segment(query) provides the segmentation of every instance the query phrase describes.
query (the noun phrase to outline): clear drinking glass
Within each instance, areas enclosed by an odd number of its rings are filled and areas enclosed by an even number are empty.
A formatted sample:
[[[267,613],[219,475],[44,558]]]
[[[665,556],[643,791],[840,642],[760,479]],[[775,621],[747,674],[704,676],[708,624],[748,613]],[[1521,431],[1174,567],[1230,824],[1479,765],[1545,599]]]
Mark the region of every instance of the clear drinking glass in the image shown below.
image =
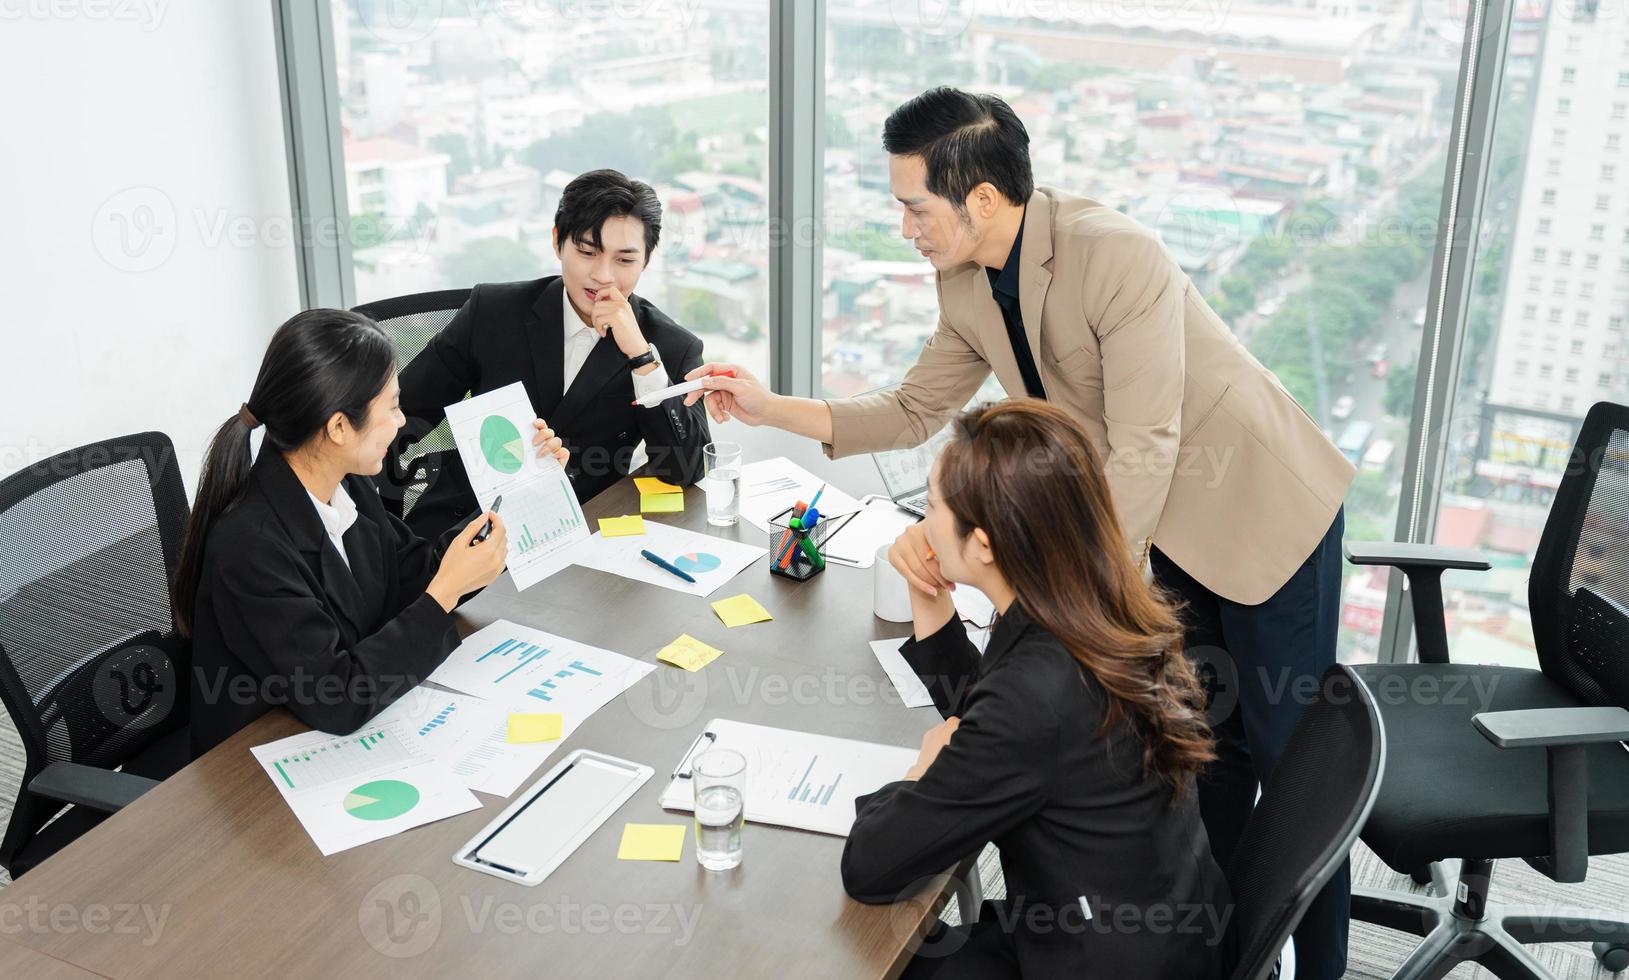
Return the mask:
[[[704,447],[705,473],[703,482],[707,503],[709,524],[723,528],[737,524],[740,508],[739,493],[743,454],[741,445],[729,442],[711,442]]]
[[[700,864],[709,871],[726,871],[738,866],[742,859],[742,829],[744,821],[744,791],[746,760],[741,753],[726,749],[712,749],[696,757],[692,765],[697,858]]]

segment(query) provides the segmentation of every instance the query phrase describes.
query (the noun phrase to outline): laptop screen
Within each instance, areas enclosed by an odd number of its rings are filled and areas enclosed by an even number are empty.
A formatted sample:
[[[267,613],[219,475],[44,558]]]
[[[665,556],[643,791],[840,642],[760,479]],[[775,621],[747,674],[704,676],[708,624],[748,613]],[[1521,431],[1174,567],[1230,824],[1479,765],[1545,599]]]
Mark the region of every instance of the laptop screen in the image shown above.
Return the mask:
[[[891,499],[898,500],[909,498],[922,492],[926,487],[933,464],[941,450],[951,437],[951,426],[947,424],[921,445],[914,448],[874,453],[873,457]]]

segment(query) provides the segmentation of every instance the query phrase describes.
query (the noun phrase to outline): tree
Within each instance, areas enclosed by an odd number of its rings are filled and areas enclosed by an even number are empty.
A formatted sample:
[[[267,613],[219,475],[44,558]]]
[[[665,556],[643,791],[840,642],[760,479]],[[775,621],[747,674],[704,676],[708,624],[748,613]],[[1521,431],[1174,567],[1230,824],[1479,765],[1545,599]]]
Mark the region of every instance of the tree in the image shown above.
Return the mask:
[[[691,288],[682,293],[678,306],[678,321],[694,332],[720,332],[725,328],[718,307],[717,296],[704,290]]]
[[[479,282],[506,281],[536,278],[539,273],[540,260],[526,245],[513,239],[501,237],[488,237],[471,241],[463,249],[444,260],[443,271],[448,281],[459,286],[471,286]]]
[[[1391,415],[1406,418],[1410,416],[1412,411],[1417,373],[1417,362],[1411,361],[1406,367],[1392,370],[1387,376],[1383,399],[1383,410]]]
[[[428,140],[429,148],[436,152],[446,154],[449,158],[446,173],[449,183],[472,171],[475,163],[466,137],[463,133],[451,132],[434,135]]]

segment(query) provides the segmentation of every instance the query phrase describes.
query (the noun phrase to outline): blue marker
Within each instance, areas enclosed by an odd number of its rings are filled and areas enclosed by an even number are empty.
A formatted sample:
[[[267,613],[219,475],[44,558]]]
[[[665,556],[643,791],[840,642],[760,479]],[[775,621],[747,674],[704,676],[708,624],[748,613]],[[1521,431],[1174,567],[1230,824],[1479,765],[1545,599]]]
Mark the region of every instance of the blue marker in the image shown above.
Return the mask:
[[[641,554],[645,559],[677,576],[687,582],[695,585],[696,581],[692,576],[648,550],[641,550]]]

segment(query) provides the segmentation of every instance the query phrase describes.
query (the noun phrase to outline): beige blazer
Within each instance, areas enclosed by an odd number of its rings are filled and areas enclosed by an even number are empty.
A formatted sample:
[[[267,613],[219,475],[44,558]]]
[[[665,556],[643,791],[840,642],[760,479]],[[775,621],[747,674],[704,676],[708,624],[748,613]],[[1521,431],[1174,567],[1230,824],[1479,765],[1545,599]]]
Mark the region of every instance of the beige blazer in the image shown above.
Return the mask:
[[[1204,586],[1224,598],[1253,606],[1271,597],[1309,556],[1331,523],[1356,472],[1312,419],[1212,311],[1154,234],[1117,210],[1043,186],[1028,201],[1021,251],[1020,304],[1027,336],[1048,400],[1062,406],[1084,425],[1103,459],[1127,543],[1141,554],[1151,542]],[[830,402],[834,437],[825,450],[834,457],[920,445],[972,397],[992,371],[1009,395],[1022,397],[1026,391],[984,268],[971,263],[937,273],[941,320],[899,388]]]

